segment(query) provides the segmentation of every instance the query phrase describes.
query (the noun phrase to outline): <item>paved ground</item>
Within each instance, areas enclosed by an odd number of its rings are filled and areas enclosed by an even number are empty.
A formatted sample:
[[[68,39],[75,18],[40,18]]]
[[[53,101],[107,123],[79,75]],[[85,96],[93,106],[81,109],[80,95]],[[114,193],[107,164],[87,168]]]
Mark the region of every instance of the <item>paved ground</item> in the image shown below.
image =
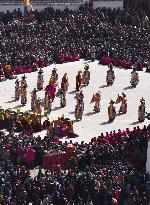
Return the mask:
[[[127,70],[115,68],[115,73],[116,77],[114,85],[110,87],[106,87],[106,78],[107,66],[99,66],[97,61],[94,62],[89,64],[90,65],[91,79],[90,83],[88,87],[83,88],[83,92],[85,96],[85,109],[84,113],[83,120],[79,122],[75,122],[74,126],[74,130],[80,137],[72,140],[80,142],[83,140],[89,142],[92,137],[97,136],[102,132],[121,129],[125,129],[127,127],[132,128],[137,125],[141,127],[145,124],[146,126],[150,122],[146,119],[144,123],[138,123],[138,111],[139,101],[142,96],[146,99],[146,108],[147,112],[150,112],[150,73],[140,72],[139,73],[140,82],[136,89],[130,86],[130,76],[131,70]],[[56,66],[58,70],[59,78],[60,83],[63,75],[66,71],[68,73],[69,81],[69,90],[67,96],[67,105],[64,109],[60,108],[60,104],[59,98],[56,98],[54,102],[52,111],[49,117],[51,121],[52,120],[63,114],[73,120],[75,119],[74,114],[74,108],[76,102],[74,98],[75,94],[75,79],[76,75],[79,70],[84,70],[85,62],[81,61],[80,62],[70,63],[65,64]],[[20,101],[16,102],[14,100],[14,96],[15,80],[9,80],[0,83],[0,100],[1,98],[0,105],[5,108],[11,108],[15,110],[19,108],[23,111],[30,110],[31,98],[30,99],[31,92],[36,85],[37,79],[37,72],[35,73],[27,74],[28,92],[28,103],[25,107],[20,106]],[[128,111],[126,115],[117,116],[114,122],[110,123],[108,121],[107,110],[109,103],[111,97],[115,101],[119,93],[120,95],[123,91],[126,93],[128,101]],[[93,113],[93,108],[94,104],[90,104],[93,93],[97,92],[99,89],[102,93],[101,108],[101,112],[97,114]],[[51,71],[54,65],[44,68],[44,86],[46,86],[49,78],[51,74]],[[149,145],[148,154],[147,170],[150,171],[150,147]],[[39,97],[44,98],[44,90],[37,93]],[[37,168],[36,170],[32,171],[32,175],[35,176],[37,172]],[[116,105],[117,111],[119,110],[119,105]],[[45,132],[42,132],[41,135],[45,135]],[[21,79],[21,74],[18,78]]]
[[[83,120],[79,122],[75,122],[74,127],[75,132],[80,135],[80,137],[72,140],[75,141],[79,141],[79,142],[83,140],[88,142],[92,137],[97,136],[102,132],[121,129],[125,129],[127,127],[134,128],[132,127],[139,125],[141,128],[144,124],[148,125],[150,121],[146,120],[143,124],[138,122],[138,111],[139,101],[142,96],[146,99],[146,110],[150,113],[150,73],[140,72],[139,73],[140,82],[136,89],[130,86],[130,76],[131,70],[126,70],[122,69],[114,68],[116,77],[114,85],[110,87],[106,87],[106,73],[108,68],[105,66],[100,66],[97,61],[94,62],[89,64],[91,73],[91,79],[90,83],[88,87],[83,88],[83,92],[85,96],[85,109],[84,113]],[[55,119],[59,116],[63,114],[73,120],[75,119],[74,114],[74,108],[76,102],[74,98],[75,94],[75,79],[76,75],[79,70],[84,70],[84,61],[78,62],[65,64],[56,66],[58,70],[59,78],[59,82],[61,82],[61,79],[64,73],[67,72],[69,77],[69,90],[67,96],[67,105],[64,109],[60,108],[60,102],[59,98],[56,98],[53,105],[52,111],[49,117],[50,120]],[[14,96],[15,80],[9,80],[0,83],[0,100],[1,98],[0,104],[2,107],[15,109],[19,108],[23,111],[30,110],[31,98],[31,92],[36,85],[37,79],[37,72],[35,73],[27,74],[28,92],[28,103],[25,107],[20,106],[20,101],[14,103]],[[114,122],[110,123],[108,121],[107,109],[109,104],[110,98],[116,100],[118,94],[121,94],[122,92],[126,93],[128,101],[128,111],[126,115],[117,116]],[[90,104],[93,93],[97,92],[99,89],[102,93],[101,108],[101,112],[97,114],[93,113],[93,108],[94,104]],[[48,82],[52,69],[55,65],[52,65],[44,69],[44,87]],[[37,93],[39,97],[44,98],[44,90]],[[119,105],[116,105],[117,111],[119,110]],[[21,74],[18,78],[21,79]]]

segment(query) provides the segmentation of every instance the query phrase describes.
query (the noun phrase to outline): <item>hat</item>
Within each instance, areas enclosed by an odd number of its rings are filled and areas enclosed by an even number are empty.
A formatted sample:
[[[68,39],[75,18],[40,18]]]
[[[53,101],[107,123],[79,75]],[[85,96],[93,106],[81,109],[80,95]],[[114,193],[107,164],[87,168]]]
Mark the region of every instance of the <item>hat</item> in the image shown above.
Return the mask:
[[[142,97],[140,100],[141,103],[145,103],[145,99]]]
[[[22,79],[28,78],[24,75],[23,74]]]
[[[109,104],[114,104],[115,103],[112,99]]]
[[[89,65],[87,63],[84,68],[86,70],[90,69],[89,68]]]
[[[15,84],[19,84],[19,82],[18,77],[15,82]]]
[[[122,96],[125,98],[126,97],[125,93],[122,92]]]
[[[113,69],[113,64],[111,62],[109,65],[110,69]]]
[[[43,72],[43,71],[40,67],[40,71],[39,69],[38,74],[42,74]]]

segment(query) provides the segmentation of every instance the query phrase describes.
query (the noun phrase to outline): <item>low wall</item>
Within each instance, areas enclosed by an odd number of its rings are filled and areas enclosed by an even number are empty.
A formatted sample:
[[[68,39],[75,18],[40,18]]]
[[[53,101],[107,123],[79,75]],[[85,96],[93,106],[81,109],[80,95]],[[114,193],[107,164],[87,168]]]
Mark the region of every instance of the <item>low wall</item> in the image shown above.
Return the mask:
[[[107,7],[108,8],[109,7],[113,9],[114,8],[119,8],[117,7],[122,8],[123,8],[123,0],[111,1],[109,0],[105,1],[107,0],[103,1],[100,0],[98,1],[99,0],[93,2],[93,6],[94,8],[101,7]]]

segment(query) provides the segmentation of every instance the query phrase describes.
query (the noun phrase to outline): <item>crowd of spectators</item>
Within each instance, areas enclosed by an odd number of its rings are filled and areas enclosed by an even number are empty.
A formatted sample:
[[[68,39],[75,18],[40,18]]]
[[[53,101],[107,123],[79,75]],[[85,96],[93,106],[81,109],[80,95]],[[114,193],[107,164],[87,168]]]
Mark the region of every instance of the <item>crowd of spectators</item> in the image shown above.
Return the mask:
[[[134,63],[139,61],[143,64],[150,61],[150,49],[149,51],[150,43],[150,30],[149,13],[141,9],[122,10],[118,9],[102,8],[92,9],[86,4],[85,6],[81,6],[79,10],[76,11],[68,10],[67,7],[64,11],[56,10],[52,8],[47,8],[41,11],[37,11],[37,10],[29,12],[29,24],[24,25],[23,15],[20,10],[16,10],[12,13],[8,11],[0,15],[0,48],[1,46],[0,55],[0,68],[4,69],[6,65],[11,65],[12,68],[23,66],[31,66],[36,65],[41,66],[42,62],[44,66],[46,66],[54,62],[61,63],[68,61],[73,61],[80,58],[86,58],[91,55],[89,51],[91,46],[96,46],[96,56],[99,60],[103,56],[108,56],[117,59],[128,61],[129,59]]]
[[[150,127],[143,126],[143,129],[135,128],[131,131],[130,129],[114,131],[92,139],[90,143],[72,143],[72,141],[63,143],[53,136],[50,129],[44,139],[40,136],[35,138],[31,133],[22,132],[17,135],[11,130],[9,134],[0,131],[0,204],[3,205],[102,205],[148,205],[149,197],[149,193],[145,184],[146,180],[146,168],[148,141],[150,136]],[[23,66],[41,66],[41,64],[47,65],[54,62],[61,63],[71,60],[75,60],[79,57],[86,58],[90,56],[90,47],[95,45],[96,51],[96,56],[98,59],[104,56],[108,56],[116,59],[125,60],[131,59],[134,62],[139,61],[143,63],[150,62],[150,31],[149,14],[141,9],[126,10],[101,8],[93,9],[86,4],[77,11],[73,11],[66,9],[63,11],[48,8],[40,12],[36,10],[29,12],[29,22],[24,24],[23,14],[19,11],[9,12],[0,14],[0,73],[6,66],[10,65],[11,69]],[[51,169],[42,171],[45,157],[48,153],[68,153],[68,146],[72,147],[73,151],[69,159],[67,169],[54,170],[53,167],[48,167]],[[33,179],[33,172],[30,168],[35,168],[39,165],[39,171],[37,176]]]
[[[148,140],[150,136],[150,128],[145,126],[141,130],[139,127],[132,129],[134,130],[127,129],[123,131],[120,130],[104,134],[102,134],[97,138],[93,138],[89,144],[82,142],[81,144],[77,143],[72,143],[72,141],[63,143],[58,140],[52,140],[49,134],[42,139],[39,135],[37,139],[28,133],[20,133],[17,137],[12,131],[7,135],[1,131],[0,136],[0,204],[19,205],[33,204],[34,205],[111,205],[115,204],[120,205],[148,205],[148,190],[145,185],[146,177],[145,173],[147,157]],[[60,172],[56,172],[51,169],[46,171],[41,170],[43,163],[43,156],[48,152],[57,152],[59,153],[66,150],[66,147],[71,144],[74,148],[74,152],[72,156],[69,160],[69,166],[67,170],[60,170]],[[32,171],[29,169],[38,166],[40,167],[37,177],[33,177]]]

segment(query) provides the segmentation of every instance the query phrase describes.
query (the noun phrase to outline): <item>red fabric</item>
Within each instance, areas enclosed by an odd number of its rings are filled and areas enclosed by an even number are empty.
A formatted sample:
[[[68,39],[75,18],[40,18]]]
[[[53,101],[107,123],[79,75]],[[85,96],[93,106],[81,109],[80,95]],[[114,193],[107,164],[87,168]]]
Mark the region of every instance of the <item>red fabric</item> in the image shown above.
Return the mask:
[[[122,190],[116,190],[115,193],[114,198],[118,200],[120,199],[121,191]]]
[[[68,55],[64,56],[64,55],[59,56],[58,61],[58,63],[62,64],[66,62],[70,62],[79,61],[80,57],[77,53],[76,55]]]
[[[35,157],[35,150],[31,149],[33,148],[27,147],[27,149],[25,151],[26,158],[26,162],[28,166],[32,165]]]
[[[23,66],[15,68],[14,67],[15,75],[21,74],[28,73],[30,73],[36,71],[37,71],[37,70],[36,66]]]
[[[132,64],[131,60],[127,61],[122,61],[118,59],[113,59],[109,57],[102,57],[99,61],[100,64],[105,65],[109,65],[111,63],[116,67],[121,67],[127,69],[132,69],[133,63]],[[139,71],[143,71],[143,65],[139,63],[135,66],[137,66],[137,70]]]
[[[43,165],[44,169],[48,169],[52,170],[56,169],[56,166],[59,165],[60,165],[61,169],[64,170],[69,168],[69,161],[70,155],[65,152],[56,153],[56,152],[54,153],[50,153],[43,156]]]
[[[137,70],[139,71],[143,71],[143,65],[139,63],[135,66],[137,66]]]
[[[52,100],[55,98],[56,90],[56,85],[54,84],[50,84],[52,85],[47,85],[46,88],[46,93],[45,94],[49,96]]]
[[[72,145],[67,145],[65,149],[66,153],[71,154],[73,154],[75,151],[75,147]]]
[[[100,63],[104,65],[110,65],[108,64],[112,63],[113,59],[109,57],[102,57],[99,62]]]

